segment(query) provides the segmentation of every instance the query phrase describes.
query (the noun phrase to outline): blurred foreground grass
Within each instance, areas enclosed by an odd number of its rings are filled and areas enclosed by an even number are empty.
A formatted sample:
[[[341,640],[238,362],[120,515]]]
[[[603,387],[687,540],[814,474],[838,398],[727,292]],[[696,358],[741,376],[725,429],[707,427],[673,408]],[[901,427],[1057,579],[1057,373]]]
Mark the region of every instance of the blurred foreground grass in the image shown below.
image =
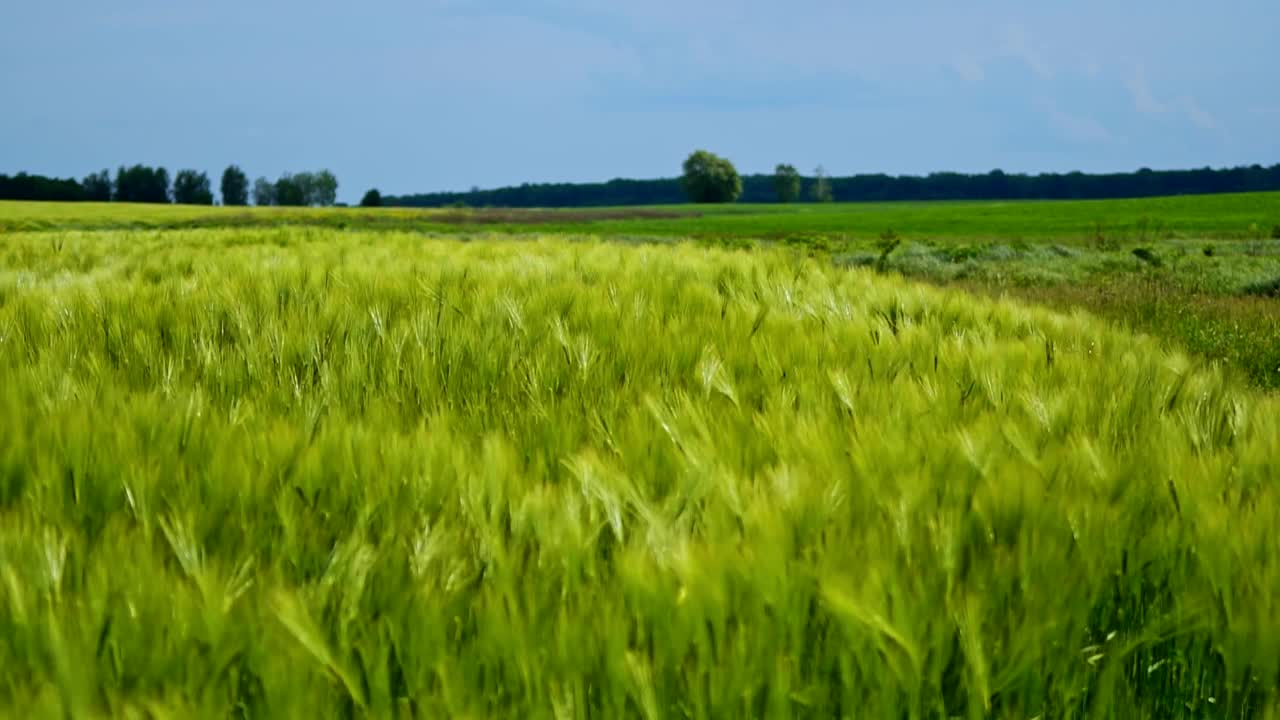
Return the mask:
[[[915,285],[776,247],[744,253],[685,245],[621,245],[534,238],[470,243],[400,233],[247,229],[8,234],[0,282],[0,713],[30,716],[277,717],[386,716],[415,717],[1274,717],[1280,664],[1280,417],[1276,401],[1157,341],[1120,332],[1084,313],[1067,315]]]

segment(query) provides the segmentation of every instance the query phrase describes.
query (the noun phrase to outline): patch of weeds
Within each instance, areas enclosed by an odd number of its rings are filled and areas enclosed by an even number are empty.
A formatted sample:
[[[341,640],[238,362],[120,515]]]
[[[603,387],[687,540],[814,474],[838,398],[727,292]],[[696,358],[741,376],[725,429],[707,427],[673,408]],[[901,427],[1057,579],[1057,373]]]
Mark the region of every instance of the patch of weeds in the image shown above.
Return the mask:
[[[878,256],[873,253],[855,252],[833,256],[832,261],[836,266],[848,268],[855,267],[870,267],[877,263]]]
[[[881,252],[876,262],[876,267],[877,271],[882,272],[886,269],[889,257],[902,243],[901,239],[895,235],[891,229],[888,233],[891,237],[887,237],[882,233],[882,242],[880,246]]]
[[[1133,250],[1132,254],[1142,262],[1153,267],[1162,267],[1163,263],[1160,257],[1153,251],[1149,248],[1145,247],[1140,247]]]
[[[983,253],[981,248],[968,245],[953,245],[940,248],[935,251],[949,262],[954,263],[961,263],[976,259]]]
[[[1095,248],[1104,251],[1112,251],[1120,249],[1117,241],[1107,236],[1106,229],[1102,222],[1099,220],[1094,222],[1094,229],[1092,241]]]
[[[1139,242],[1146,242],[1150,225],[1150,218],[1147,216],[1143,216],[1137,221],[1136,225],[1137,237]]]
[[[1246,295],[1259,296],[1273,298],[1280,298],[1280,276],[1268,280],[1252,283],[1246,286],[1242,291]]]
[[[1250,257],[1260,257],[1268,254],[1268,244],[1260,239],[1249,242],[1245,245],[1244,253]]]
[[[986,248],[978,255],[978,259],[984,262],[1011,262],[1016,260],[1027,253],[1029,249],[1025,250],[1021,250],[1005,245],[991,245]]]

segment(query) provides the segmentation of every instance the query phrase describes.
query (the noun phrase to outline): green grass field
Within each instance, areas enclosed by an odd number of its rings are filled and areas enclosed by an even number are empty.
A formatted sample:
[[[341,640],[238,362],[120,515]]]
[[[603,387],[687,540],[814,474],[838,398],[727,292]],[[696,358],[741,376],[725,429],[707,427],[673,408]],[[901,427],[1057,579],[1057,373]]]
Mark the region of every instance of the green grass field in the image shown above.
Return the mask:
[[[1141,241],[1164,238],[1265,239],[1280,226],[1280,192],[1110,201],[1048,201],[691,206],[547,210],[419,210],[403,208],[360,209],[231,208],[163,205],[75,204],[0,202],[0,231],[55,229],[186,229],[198,227],[265,226],[288,223],[347,228],[458,232],[458,228],[509,233],[542,232],[641,237],[799,239],[840,243],[879,235],[888,230],[916,240],[966,240],[1089,242],[1100,235],[1114,239]]]
[[[812,213],[848,222],[850,237],[780,242],[768,222],[817,229],[803,209],[720,210],[700,218],[616,218],[563,229],[538,217],[515,234],[500,224],[417,224],[421,212],[267,211],[0,204],[0,717],[890,717],[895,718],[1280,717],[1280,400],[1247,365],[1273,348],[1259,347],[1234,360],[1152,327],[1214,328],[1230,320],[1264,341],[1278,301],[1253,287],[1280,275],[1275,241],[1255,236],[1278,206],[1275,195],[1122,203],[820,208]],[[1160,236],[1076,237],[1064,229],[1090,214],[1116,217],[1168,207]],[[865,210],[915,219],[894,225],[907,242],[889,250]],[[922,229],[946,213],[963,215],[945,244]],[[661,223],[708,229],[656,241]],[[739,221],[739,241],[708,240]],[[609,223],[650,226],[604,232]]]

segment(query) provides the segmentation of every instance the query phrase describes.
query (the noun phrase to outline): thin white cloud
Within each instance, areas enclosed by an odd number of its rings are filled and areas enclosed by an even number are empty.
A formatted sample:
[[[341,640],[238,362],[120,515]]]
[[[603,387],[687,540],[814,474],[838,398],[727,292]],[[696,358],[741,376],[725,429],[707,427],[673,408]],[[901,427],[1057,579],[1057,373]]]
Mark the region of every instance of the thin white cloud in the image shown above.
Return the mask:
[[[1218,125],[1216,119],[1210,112],[1203,108],[1195,98],[1189,95],[1184,95],[1171,102],[1162,101],[1156,97],[1146,77],[1145,67],[1140,64],[1126,82],[1136,110],[1147,115],[1160,115],[1175,113],[1181,116],[1197,128],[1208,130],[1216,129]]]
[[[1090,54],[1086,54],[1081,55],[1081,60],[1084,74],[1088,77],[1095,78],[1101,73],[1102,67],[1097,58]]]
[[[1107,143],[1112,142],[1115,138],[1100,122],[1091,117],[1076,115],[1064,112],[1051,105],[1046,108],[1051,126],[1063,138],[1076,143],[1087,144]]]
[[[1009,25],[1006,33],[1007,37],[1004,49],[1005,54],[1020,59],[1037,75],[1043,78],[1051,78],[1053,73],[1040,51],[1032,46],[1028,33],[1024,27],[1017,24]]]
[[[1138,65],[1131,76],[1126,81],[1126,85],[1129,90],[1134,103],[1135,109],[1144,114],[1162,114],[1168,112],[1169,107],[1155,98],[1146,76],[1145,66]]]
[[[1053,72],[1040,47],[1034,46],[1025,27],[1016,23],[1003,28],[1003,41],[998,40],[999,34],[990,38],[991,42],[958,46],[950,49],[942,48],[945,65],[960,78],[970,84],[987,80],[987,68],[1001,61],[1012,60],[1021,63],[1042,79],[1052,79]]]
[[[981,64],[969,56],[965,55],[953,59],[950,64],[952,69],[964,80],[972,83],[981,81],[985,79],[985,72]]]
[[[571,29],[562,29],[549,22],[522,16],[521,15],[460,15],[441,18],[423,31],[420,45],[391,49],[384,52],[384,62],[390,65],[415,69],[414,82],[419,88],[439,92],[464,92],[470,97],[485,96],[514,101],[561,99],[579,96],[591,88],[602,76],[641,72],[643,66],[631,51],[604,38]],[[489,48],[502,48],[502,53],[490,52]]]
[[[1215,118],[1198,104],[1195,99],[1189,96],[1185,96],[1180,99],[1179,104],[1182,111],[1187,118],[1196,126],[1203,129],[1214,129],[1218,126]]]

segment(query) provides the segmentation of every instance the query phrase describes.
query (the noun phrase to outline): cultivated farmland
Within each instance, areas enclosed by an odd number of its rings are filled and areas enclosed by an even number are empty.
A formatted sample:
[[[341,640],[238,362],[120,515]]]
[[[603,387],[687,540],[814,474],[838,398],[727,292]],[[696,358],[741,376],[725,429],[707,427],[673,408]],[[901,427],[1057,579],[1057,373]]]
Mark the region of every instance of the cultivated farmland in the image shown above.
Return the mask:
[[[888,267],[893,255],[852,262],[858,247],[816,252],[804,244],[761,243],[737,250],[690,242],[622,242],[526,232],[483,236],[343,228],[320,225],[74,229],[12,223],[0,251],[0,715],[171,717],[1271,717],[1280,698],[1280,402],[1236,370],[1077,310],[1069,313],[912,282]],[[1220,233],[1218,243],[1255,242],[1260,253],[1225,246],[1213,256],[1262,277],[1272,270],[1269,241]],[[1065,278],[1093,276],[1087,249],[1070,251]],[[1156,272],[1126,255],[1123,272]]]

